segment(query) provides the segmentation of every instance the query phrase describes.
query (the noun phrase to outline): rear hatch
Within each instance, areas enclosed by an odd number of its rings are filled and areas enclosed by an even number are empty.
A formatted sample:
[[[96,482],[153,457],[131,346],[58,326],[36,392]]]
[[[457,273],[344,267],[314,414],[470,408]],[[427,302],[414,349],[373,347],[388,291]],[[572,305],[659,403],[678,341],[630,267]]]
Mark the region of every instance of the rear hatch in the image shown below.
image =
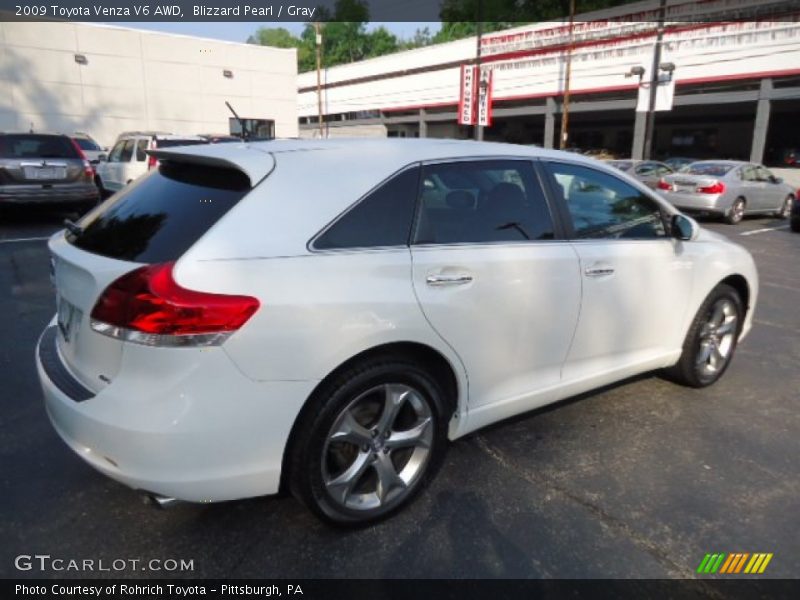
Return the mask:
[[[0,185],[47,185],[80,182],[85,170],[84,158],[70,138],[60,135],[34,134],[0,134]]]
[[[231,162],[206,157],[197,159],[203,164],[193,164],[194,157],[177,154],[83,217],[70,232],[59,232],[50,239],[58,312],[57,344],[62,358],[73,375],[91,390],[97,392],[113,380],[119,370],[126,340],[98,332],[90,317],[100,298],[107,298],[105,291],[122,277],[146,265],[168,264],[177,260],[252,189],[251,178]],[[263,164],[272,161],[271,156],[260,153]]]

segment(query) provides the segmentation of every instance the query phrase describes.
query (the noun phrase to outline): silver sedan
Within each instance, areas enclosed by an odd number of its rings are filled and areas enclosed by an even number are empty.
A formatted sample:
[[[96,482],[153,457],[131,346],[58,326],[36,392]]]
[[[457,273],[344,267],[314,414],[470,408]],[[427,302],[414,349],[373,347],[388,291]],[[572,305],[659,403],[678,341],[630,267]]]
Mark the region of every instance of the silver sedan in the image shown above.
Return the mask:
[[[684,212],[719,215],[729,224],[739,223],[745,214],[772,214],[781,218],[788,218],[795,195],[794,189],[762,166],[743,161],[695,161],[680,172],[668,175],[659,180],[656,189],[662,196]]]

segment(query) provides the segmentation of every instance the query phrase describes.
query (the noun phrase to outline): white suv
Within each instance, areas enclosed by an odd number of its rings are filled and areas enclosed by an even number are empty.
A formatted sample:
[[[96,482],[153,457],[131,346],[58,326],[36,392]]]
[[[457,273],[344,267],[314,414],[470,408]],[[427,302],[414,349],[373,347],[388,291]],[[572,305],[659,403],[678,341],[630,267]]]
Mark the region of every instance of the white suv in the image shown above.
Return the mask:
[[[153,157],[148,157],[147,151],[156,149],[187,145],[207,144],[208,140],[200,136],[182,135],[154,132],[125,132],[119,136],[116,142],[107,155],[100,155],[100,159],[96,166],[96,175],[95,182],[102,193],[106,194],[115,192],[120,190],[137,178],[156,166],[157,160]]]
[[[749,332],[759,287],[754,261],[744,248],[699,227],[642,184],[615,169],[576,154],[491,143],[420,140],[315,140],[212,145],[151,152],[162,164],[50,240],[59,311],[40,338],[36,361],[51,422],[67,444],[96,469],[134,488],[165,497],[206,503],[275,493],[283,483],[321,517],[344,524],[381,519],[411,499],[439,466],[447,442],[507,417],[644,372],[661,369],[685,384],[700,387],[716,382],[729,365],[737,343]]]

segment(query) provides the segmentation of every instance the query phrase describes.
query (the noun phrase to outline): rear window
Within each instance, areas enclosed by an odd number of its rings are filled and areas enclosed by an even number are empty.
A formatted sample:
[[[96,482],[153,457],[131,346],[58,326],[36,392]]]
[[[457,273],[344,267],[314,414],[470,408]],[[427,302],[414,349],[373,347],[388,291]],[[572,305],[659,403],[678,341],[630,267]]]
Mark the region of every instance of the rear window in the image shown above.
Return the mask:
[[[41,158],[63,158],[72,159],[80,157],[71,140],[65,136],[36,134],[9,134],[0,136],[0,158],[12,159]]]
[[[173,147],[178,146],[185,146],[206,144],[210,142],[206,140],[184,139],[157,139],[155,142],[156,147],[160,149]]]
[[[707,163],[697,162],[685,167],[681,172],[694,175],[705,175],[718,177],[724,175],[731,170],[732,165],[715,163]]]
[[[68,234],[68,241],[83,250],[115,259],[147,263],[156,263],[176,260],[190,248],[197,240],[250,190],[249,178],[237,170],[184,164],[164,161],[161,165],[85,216],[77,223],[84,231],[78,235]]]

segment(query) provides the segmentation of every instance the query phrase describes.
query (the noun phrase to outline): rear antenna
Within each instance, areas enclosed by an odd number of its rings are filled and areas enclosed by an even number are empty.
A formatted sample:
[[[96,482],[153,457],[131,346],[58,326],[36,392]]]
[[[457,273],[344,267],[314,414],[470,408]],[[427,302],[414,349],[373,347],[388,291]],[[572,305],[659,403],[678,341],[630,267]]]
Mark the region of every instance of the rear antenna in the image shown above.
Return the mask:
[[[247,141],[249,137],[245,122],[239,116],[228,101],[225,101],[225,103],[228,108],[237,120],[239,122],[242,133],[242,137],[244,141]]]

